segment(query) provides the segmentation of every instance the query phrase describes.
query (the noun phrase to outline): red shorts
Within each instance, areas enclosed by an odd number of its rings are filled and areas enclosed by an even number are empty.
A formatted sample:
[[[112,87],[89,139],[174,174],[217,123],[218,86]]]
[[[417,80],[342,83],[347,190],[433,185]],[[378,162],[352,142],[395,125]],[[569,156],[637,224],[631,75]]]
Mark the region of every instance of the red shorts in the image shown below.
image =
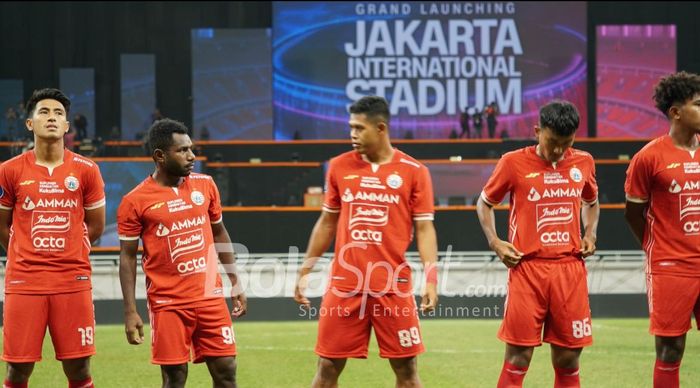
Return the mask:
[[[319,356],[327,358],[367,358],[371,329],[374,328],[380,351],[380,358],[400,358],[411,357],[424,352],[415,300],[412,296],[404,297],[393,294],[387,294],[380,297],[374,297],[367,294],[360,294],[349,297],[336,295],[337,291],[329,290],[323,298],[319,313],[318,339],[315,351]]]
[[[695,314],[696,324],[700,329],[700,277],[686,277],[662,274],[649,275],[647,277],[647,289],[650,319],[650,333],[657,336],[664,336],[673,337],[683,335],[691,329],[691,314]]]
[[[151,363],[159,365],[177,365],[187,363],[190,359],[191,349],[194,354],[194,363],[204,362],[205,357],[227,357],[236,355],[235,339],[230,315],[224,299],[218,304],[202,307],[188,308],[150,312],[152,352]]]
[[[568,348],[578,348],[592,345],[591,320],[587,283],[587,272],[583,261],[575,257],[556,260],[538,259],[527,259],[509,271],[508,292],[504,309],[504,318],[497,337],[508,344],[522,346],[540,346],[544,342]]]
[[[48,325],[57,360],[63,360],[87,357],[95,354],[94,335],[95,318],[91,290],[85,290],[77,292],[62,294],[41,295],[21,294],[6,294],[3,309],[4,318],[3,329],[3,361],[20,363],[41,361],[42,347]]]

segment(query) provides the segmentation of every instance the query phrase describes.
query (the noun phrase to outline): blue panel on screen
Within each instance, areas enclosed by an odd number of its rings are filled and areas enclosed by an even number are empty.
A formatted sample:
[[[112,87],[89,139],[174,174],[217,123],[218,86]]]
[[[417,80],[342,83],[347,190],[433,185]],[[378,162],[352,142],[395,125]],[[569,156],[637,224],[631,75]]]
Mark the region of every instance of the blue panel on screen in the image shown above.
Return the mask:
[[[156,99],[155,54],[121,54],[121,122],[122,140],[136,140],[138,132],[142,134],[150,127],[152,114],[156,107]]]
[[[586,2],[549,3],[549,2],[273,2],[273,75],[275,134],[276,139],[288,139],[297,134],[306,139],[347,138],[347,106],[364,95],[374,94],[390,98],[392,119],[391,135],[402,138],[409,132],[416,138],[447,138],[452,130],[459,130],[459,114],[468,107],[470,114],[483,111],[488,104],[495,102],[500,113],[492,129],[488,132],[485,119],[481,136],[531,137],[539,106],[554,98],[568,99],[577,105],[582,116],[581,128],[587,128],[586,114]]]
[[[59,70],[60,88],[71,100],[70,119],[72,123],[72,128],[76,129],[74,119],[77,114],[84,116],[87,120],[87,137],[95,138],[95,103],[94,68],[63,68]]]
[[[29,136],[29,132],[26,129],[24,122],[25,116],[19,103],[23,100],[23,81],[15,79],[2,79],[0,82],[0,141],[12,140]]]
[[[206,126],[211,140],[247,139],[272,139],[272,129],[271,48],[270,33],[268,29],[194,29],[191,34],[192,44],[192,62],[193,118],[195,139],[202,139],[202,129]]]

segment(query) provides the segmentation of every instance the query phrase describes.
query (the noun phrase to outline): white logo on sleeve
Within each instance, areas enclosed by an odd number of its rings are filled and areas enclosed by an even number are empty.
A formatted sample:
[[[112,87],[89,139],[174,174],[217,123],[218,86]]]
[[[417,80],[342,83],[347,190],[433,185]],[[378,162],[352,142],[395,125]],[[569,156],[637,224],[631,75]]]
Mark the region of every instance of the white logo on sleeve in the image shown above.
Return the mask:
[[[203,194],[201,192],[194,190],[191,194],[191,199],[193,203],[199,206],[200,206],[205,203],[205,198]]]
[[[578,168],[574,167],[570,169],[570,176],[573,181],[579,183],[583,178],[582,172]]]
[[[387,177],[386,182],[389,187],[393,189],[397,189],[401,187],[403,183],[403,179],[397,174],[392,174]]]
[[[537,191],[534,187],[532,187],[527,198],[530,202],[531,201],[535,202],[540,200],[541,198],[540,194]]]

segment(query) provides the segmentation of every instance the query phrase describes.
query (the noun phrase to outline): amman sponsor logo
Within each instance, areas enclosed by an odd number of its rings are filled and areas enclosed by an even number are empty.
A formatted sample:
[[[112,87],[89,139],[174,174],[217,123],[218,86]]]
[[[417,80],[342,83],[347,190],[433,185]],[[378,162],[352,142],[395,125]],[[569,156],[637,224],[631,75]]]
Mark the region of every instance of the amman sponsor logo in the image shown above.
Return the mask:
[[[350,210],[349,228],[351,229],[359,225],[383,226],[388,224],[389,216],[389,210],[388,206],[359,203],[352,203]]]
[[[28,195],[23,203],[22,208],[29,211],[38,208],[74,208],[78,207],[78,203],[77,199],[39,199],[35,204]]]
[[[675,179],[671,182],[669,189],[669,192],[675,194],[676,194],[682,191],[682,189]]]
[[[182,256],[191,253],[201,251],[205,246],[203,230],[201,229],[197,229],[195,230],[168,236],[168,243],[172,260],[173,262]]]
[[[538,231],[543,228],[548,226],[568,224],[573,221],[574,207],[572,203],[554,203],[552,204],[538,204],[536,208],[537,212],[537,229]]]
[[[360,191],[353,195],[349,188],[347,189],[341,199],[345,202],[350,202],[356,200],[362,200],[366,201],[375,202],[395,204],[399,204],[400,200],[400,196],[396,194],[378,193],[371,192],[369,193],[362,191]]]

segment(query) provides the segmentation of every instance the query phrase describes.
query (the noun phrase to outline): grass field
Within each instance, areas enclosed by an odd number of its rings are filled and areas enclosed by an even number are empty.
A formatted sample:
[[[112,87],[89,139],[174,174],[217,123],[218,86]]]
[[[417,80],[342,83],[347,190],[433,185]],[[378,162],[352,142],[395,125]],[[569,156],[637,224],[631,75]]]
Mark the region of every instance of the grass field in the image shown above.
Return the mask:
[[[501,369],[504,345],[494,337],[500,322],[493,320],[424,320],[422,324],[423,338],[428,351],[419,358],[420,375],[426,387],[494,387]],[[316,322],[241,322],[234,323],[238,350],[238,382],[240,387],[308,387],[315,371],[316,357],[313,352],[316,330]],[[582,358],[581,379],[583,387],[651,387],[652,368],[654,360],[653,339],[647,332],[647,319],[614,320],[598,319],[594,321],[594,345],[584,351]],[[159,367],[149,364],[149,333],[145,345],[137,346],[128,345],[124,338],[122,326],[102,326],[96,328],[97,355],[92,359],[93,376],[97,387],[160,387]],[[379,358],[374,339],[370,345],[370,354],[368,360],[349,360],[339,384],[346,387],[393,387],[393,376],[387,361]],[[44,361],[38,363],[30,382],[32,387],[63,387],[67,385],[47,337],[44,348]],[[681,371],[681,386],[700,387],[700,335],[694,331],[689,333],[686,354]],[[546,345],[536,349],[532,364],[525,380],[525,387],[552,387],[553,373],[549,359],[549,349]],[[187,387],[210,387],[211,383],[205,364],[190,365]]]

